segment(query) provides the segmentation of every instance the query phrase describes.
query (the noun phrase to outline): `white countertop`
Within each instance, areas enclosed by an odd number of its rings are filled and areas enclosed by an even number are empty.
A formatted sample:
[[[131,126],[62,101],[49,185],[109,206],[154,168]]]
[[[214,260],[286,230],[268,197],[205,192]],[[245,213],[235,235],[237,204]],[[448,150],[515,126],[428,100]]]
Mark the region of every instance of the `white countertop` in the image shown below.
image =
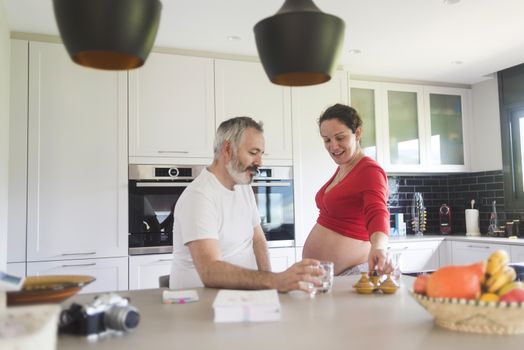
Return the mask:
[[[203,349],[248,350],[271,349],[330,350],[367,349],[434,350],[455,349],[466,350],[521,349],[524,342],[524,335],[514,336],[492,336],[450,331],[435,325],[432,318],[408,293],[414,279],[403,275],[399,291],[393,295],[374,294],[370,295],[358,295],[351,287],[360,276],[335,277],[334,289],[331,294],[317,295],[315,299],[308,299],[286,294],[279,294],[282,310],[282,319],[278,321],[258,323],[214,323],[211,305],[218,290],[205,288],[197,290],[200,297],[200,302],[178,305],[165,305],[161,303],[161,289],[121,292],[122,296],[130,296],[132,304],[139,308],[142,320],[136,330],[126,335],[108,338],[92,343],[82,337],[70,336],[59,336],[57,349],[165,349]],[[81,302],[92,301],[93,295],[75,296],[74,301]]]
[[[441,235],[427,234],[429,235],[417,236],[413,235],[401,236],[393,236],[389,238],[390,242],[398,242],[431,241],[444,241],[442,240],[451,241],[456,241],[479,242],[492,243],[514,245],[524,245],[524,238],[518,238],[514,239],[499,237],[477,236],[453,235]]]

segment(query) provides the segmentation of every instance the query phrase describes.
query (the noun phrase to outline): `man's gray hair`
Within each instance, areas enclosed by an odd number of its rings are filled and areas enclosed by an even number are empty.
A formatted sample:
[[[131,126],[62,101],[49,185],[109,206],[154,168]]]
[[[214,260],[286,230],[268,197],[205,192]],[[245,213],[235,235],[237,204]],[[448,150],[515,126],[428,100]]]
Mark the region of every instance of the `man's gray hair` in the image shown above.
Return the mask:
[[[219,126],[216,133],[214,144],[214,158],[217,159],[219,157],[223,143],[227,141],[231,142],[235,151],[237,150],[239,145],[240,139],[244,131],[249,128],[252,128],[262,133],[263,131],[263,127],[262,122],[257,122],[251,118],[246,116],[236,117],[223,121]]]

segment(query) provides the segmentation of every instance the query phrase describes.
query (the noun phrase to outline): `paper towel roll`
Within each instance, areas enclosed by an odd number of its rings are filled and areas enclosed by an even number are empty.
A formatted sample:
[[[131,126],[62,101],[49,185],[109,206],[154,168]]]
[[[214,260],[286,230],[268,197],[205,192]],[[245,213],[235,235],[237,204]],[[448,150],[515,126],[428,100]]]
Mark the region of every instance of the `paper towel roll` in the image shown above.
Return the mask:
[[[466,209],[465,211],[466,231],[466,235],[469,236],[478,236],[480,235],[479,224],[479,211],[476,209]]]

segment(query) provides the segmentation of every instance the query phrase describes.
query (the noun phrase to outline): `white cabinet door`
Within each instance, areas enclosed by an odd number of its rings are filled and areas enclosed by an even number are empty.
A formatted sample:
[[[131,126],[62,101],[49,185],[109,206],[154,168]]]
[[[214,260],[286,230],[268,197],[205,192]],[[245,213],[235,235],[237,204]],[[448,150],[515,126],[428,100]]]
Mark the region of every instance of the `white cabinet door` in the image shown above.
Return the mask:
[[[318,210],[315,203],[315,196],[317,192],[335,171],[336,165],[330,157],[324,146],[319,130],[317,121],[322,112],[327,108],[337,103],[348,103],[348,77],[346,72],[338,71],[329,82],[322,84],[308,87],[292,88],[293,141],[294,190],[295,198],[295,241],[297,246],[303,246],[306,239],[318,216]]]
[[[264,162],[269,163],[273,160],[288,160],[291,164],[292,153],[291,106],[290,102],[291,92],[290,88],[272,84],[268,79],[260,63],[256,62],[250,62],[223,60],[216,59],[215,63],[216,105],[216,127],[223,121],[235,116],[248,116],[263,123],[266,146],[264,158]]]
[[[430,270],[436,270],[440,266],[439,257],[439,249],[440,241],[429,241],[425,242],[390,242],[389,246],[391,251],[397,251],[401,253],[400,260],[400,270],[403,272],[416,272]]]
[[[127,102],[127,84],[126,73],[87,69],[72,62],[61,44],[31,42],[29,58],[29,118],[28,141],[28,227],[27,256],[28,261],[38,261],[95,257],[127,256]]]
[[[17,276],[26,276],[26,263],[24,262],[20,263],[7,263],[7,273],[16,275]]]
[[[129,256],[129,290],[159,288],[159,277],[165,275],[169,275],[171,270],[172,261],[173,257],[172,254],[156,254],[152,255]]]
[[[288,268],[296,262],[295,253],[295,248],[270,248],[269,251],[270,259],[272,270],[272,272],[282,272]]]
[[[172,163],[174,158],[207,157],[203,162],[207,164],[213,153],[212,147],[214,136],[214,91],[213,60],[209,58],[183,56],[161,53],[151,53],[145,66],[129,72],[129,157],[157,157],[153,162],[162,163]],[[144,160],[131,158],[131,162],[140,162]]]
[[[23,40],[11,40],[10,97],[9,151],[8,174],[9,178],[8,199],[8,213],[7,262],[24,262],[26,258],[26,245],[27,169],[27,114],[28,68],[27,64],[28,58],[28,42]]]
[[[511,262],[514,263],[524,263],[524,246],[519,246],[511,245],[510,248],[510,252]]]
[[[510,254],[510,245],[479,242],[462,242],[452,241],[452,263],[455,265],[461,265],[474,263],[487,260],[487,259],[491,253],[499,249],[506,250]]]
[[[31,263],[27,264],[27,276],[52,275],[87,275],[95,277],[96,280],[82,289],[82,293],[115,291],[128,289],[128,257],[121,258],[91,259],[60,261],[55,261]]]
[[[469,167],[469,150],[467,146],[469,144],[467,131],[469,130],[470,106],[470,90],[445,87],[438,87],[424,86],[424,110],[426,141],[424,145],[427,156],[427,164],[423,167],[427,171],[468,171]]]

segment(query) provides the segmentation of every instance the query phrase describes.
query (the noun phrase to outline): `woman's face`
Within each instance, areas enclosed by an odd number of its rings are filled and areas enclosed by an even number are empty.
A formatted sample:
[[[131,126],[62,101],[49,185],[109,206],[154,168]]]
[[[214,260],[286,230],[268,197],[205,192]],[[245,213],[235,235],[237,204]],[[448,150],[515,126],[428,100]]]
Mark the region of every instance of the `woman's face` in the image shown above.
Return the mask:
[[[361,127],[357,128],[355,133],[343,123],[337,119],[324,120],[320,125],[320,133],[324,141],[324,145],[333,160],[339,165],[347,163],[352,159],[359,147],[358,145],[361,135]]]

